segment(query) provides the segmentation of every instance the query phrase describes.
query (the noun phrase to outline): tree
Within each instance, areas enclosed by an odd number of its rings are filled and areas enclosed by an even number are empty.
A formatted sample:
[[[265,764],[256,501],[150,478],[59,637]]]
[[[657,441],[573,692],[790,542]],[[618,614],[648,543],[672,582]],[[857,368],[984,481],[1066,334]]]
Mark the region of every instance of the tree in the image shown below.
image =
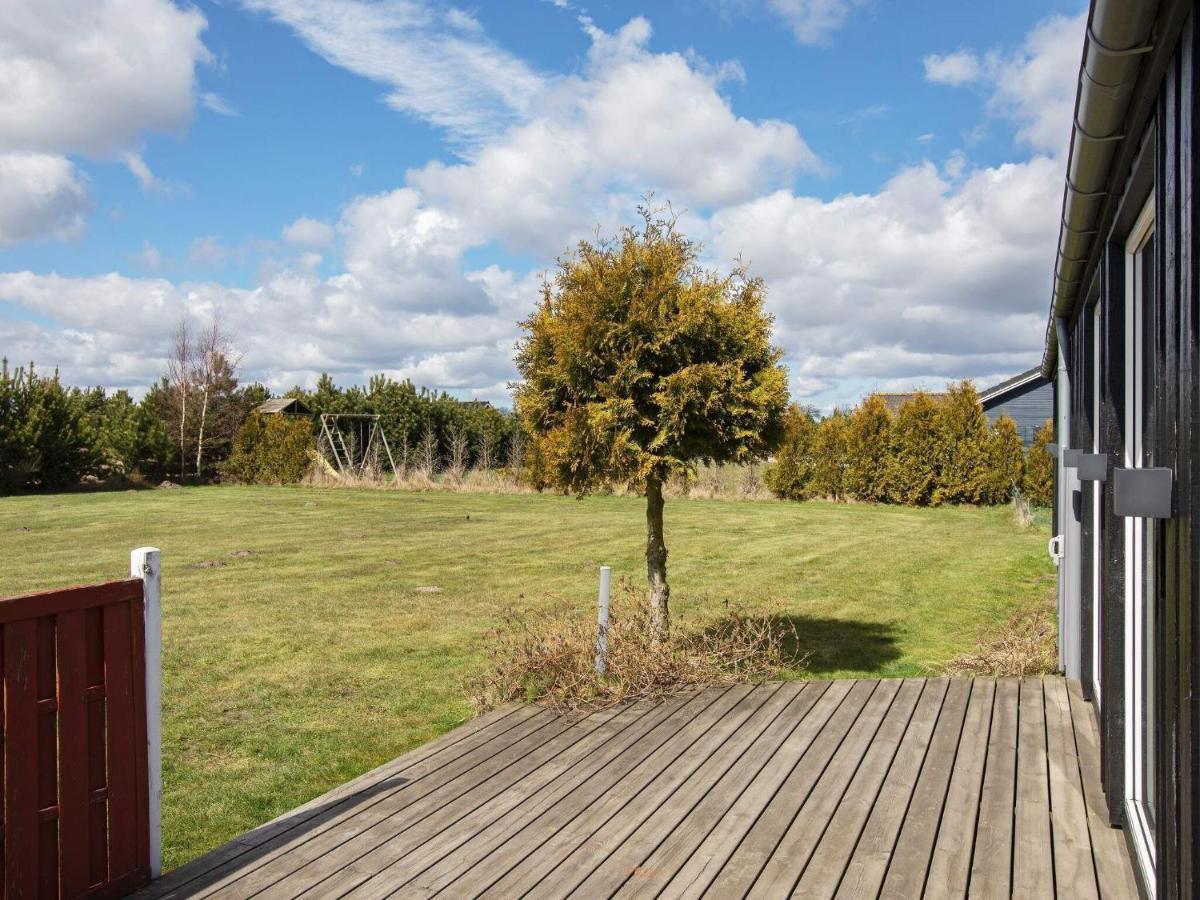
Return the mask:
[[[938,421],[939,454],[940,458],[939,481],[931,499],[934,504],[949,503],[990,503],[989,464],[991,437],[988,420],[978,394],[969,380],[950,386],[939,404]]]
[[[314,440],[310,423],[307,419],[278,415],[263,416],[253,412],[239,430],[234,440],[232,452],[224,467],[225,474],[232,479],[246,483],[275,484],[295,483],[303,478],[310,466]]]
[[[826,497],[836,501],[844,499],[846,494],[846,459],[848,416],[836,408],[833,413],[819,423],[813,441],[813,473],[812,484],[814,496]]]
[[[25,488],[67,487],[78,482],[82,476],[93,471],[97,458],[91,447],[91,429],[88,424],[83,396],[79,392],[64,390],[57,377],[47,378],[37,375],[33,366],[11,370],[6,359],[0,365],[0,493]]]
[[[818,428],[818,424],[811,409],[792,404],[785,416],[785,434],[774,463],[767,470],[764,477],[767,487],[778,497],[791,500],[804,500],[814,495],[814,467],[813,448]]]
[[[195,472],[198,477],[203,474],[206,428],[210,407],[217,398],[227,400],[237,389],[237,370],[241,357],[236,354],[231,338],[223,329],[218,315],[214,314],[196,342],[193,351],[192,382],[199,395],[198,402],[200,407],[196,445]]]
[[[888,462],[888,497],[891,502],[916,506],[928,506],[938,482],[940,446],[938,425],[939,419],[939,403],[929,394],[921,390],[902,404],[893,422],[891,430],[891,450]]]
[[[641,226],[623,228],[614,239],[581,242],[575,251],[559,259],[556,273],[544,283],[542,303],[524,323],[515,361],[523,380],[515,388],[516,409],[531,441],[530,452],[549,485],[580,495],[615,482],[624,482],[645,494],[647,525],[646,557],[653,640],[662,642],[669,632],[669,592],[663,520],[663,482],[673,474],[687,475],[699,463],[748,462],[766,455],[781,439],[788,398],[786,372],[779,363],[783,352],[771,344],[772,319],[764,310],[764,283],[739,267],[727,276],[703,269],[698,262],[700,248],[677,231],[675,219],[643,207]]]
[[[1034,438],[1026,457],[1022,481],[1022,492],[1028,501],[1035,506],[1047,507],[1053,504],[1054,472],[1054,459],[1045,447],[1054,441],[1054,428],[1053,421],[1049,419],[1035,432]]]
[[[1024,467],[1024,449],[1015,421],[1007,415],[1001,415],[993,425],[990,448],[989,470],[992,483],[988,502],[995,503],[1007,502],[1021,485]]]
[[[166,380],[174,396],[174,405],[171,410],[173,430],[178,436],[179,448],[179,477],[184,478],[187,455],[187,443],[186,439],[188,400],[193,388],[192,380],[194,368],[194,349],[186,315],[180,319],[173,336],[167,366]]]
[[[885,402],[878,394],[871,394],[850,414],[846,434],[846,489],[849,494],[860,500],[879,503],[887,498],[888,463],[890,450],[891,415]]]

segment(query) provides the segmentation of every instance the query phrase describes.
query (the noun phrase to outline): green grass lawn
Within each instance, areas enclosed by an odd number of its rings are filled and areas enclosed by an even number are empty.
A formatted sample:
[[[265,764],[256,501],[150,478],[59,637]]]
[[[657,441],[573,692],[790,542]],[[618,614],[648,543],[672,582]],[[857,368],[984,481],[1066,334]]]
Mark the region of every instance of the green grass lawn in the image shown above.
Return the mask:
[[[506,610],[570,606],[589,613],[595,601],[596,566],[609,563],[616,574],[643,577],[644,506],[637,498],[597,497],[579,500],[547,495],[422,494],[301,488],[208,487],[166,491],[29,496],[0,500],[0,596],[126,575],[130,548],[156,544],[164,553],[164,836],[166,863],[172,867],[456,725],[471,715],[461,682],[483,663],[487,632]],[[683,618],[730,603],[778,607],[795,618],[815,677],[924,675],[973,645],[982,627],[996,623],[1041,592],[1050,572],[1043,527],[1019,529],[1009,508],[922,510],[857,504],[668,500],[666,518],[674,610]]]

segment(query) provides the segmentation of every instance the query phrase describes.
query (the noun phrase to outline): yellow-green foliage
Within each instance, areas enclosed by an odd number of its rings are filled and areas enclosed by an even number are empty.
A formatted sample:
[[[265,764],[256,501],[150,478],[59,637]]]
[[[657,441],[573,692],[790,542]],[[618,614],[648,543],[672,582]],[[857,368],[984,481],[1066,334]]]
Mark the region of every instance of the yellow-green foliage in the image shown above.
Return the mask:
[[[878,394],[871,394],[849,416],[846,432],[846,491],[852,498],[877,503],[886,499],[890,437],[892,422],[890,413],[883,399]]]
[[[941,399],[937,421],[940,465],[938,483],[932,495],[932,503],[970,503],[974,504],[995,502],[992,493],[994,485],[989,472],[991,435],[988,420],[976,391],[968,380],[949,386],[946,395]]]
[[[648,478],[663,479],[688,472],[696,462],[742,462],[764,457],[781,440],[788,397],[786,372],[780,364],[782,352],[771,344],[772,319],[764,310],[764,283],[739,269],[726,276],[699,267],[699,248],[675,230],[674,222],[643,209],[643,227],[623,229],[615,239],[597,243],[581,242],[574,253],[560,259],[557,273],[545,284],[542,304],[526,321],[515,361],[523,379],[515,394],[516,409],[531,439],[530,457],[538,461],[538,476],[554,487],[582,494],[618,481],[640,486]]]
[[[846,464],[848,417],[838,409],[833,414],[819,423],[813,443],[813,466],[812,491],[814,495],[840,500],[846,497]]]
[[[929,505],[938,482],[940,452],[938,422],[939,409],[937,401],[927,392],[919,392],[902,404],[893,422],[891,430],[891,451],[888,459],[887,476],[887,497],[890,502],[915,506]]]
[[[298,482],[306,473],[310,464],[310,451],[314,446],[311,424],[307,418],[293,418],[280,415],[262,416],[254,412],[244,423],[236,436],[232,453],[225,467],[225,474],[233,480],[245,483],[281,484]]]
[[[990,477],[990,494],[988,502],[998,503],[1007,501],[1021,485],[1024,468],[1024,449],[1015,421],[1007,415],[1001,415],[994,424],[991,437],[990,460],[988,468]]]
[[[1050,506],[1053,502],[1053,488],[1054,460],[1045,447],[1054,440],[1054,429],[1052,420],[1047,420],[1036,432],[1025,463],[1022,481],[1022,492],[1028,501],[1035,506]]]
[[[810,411],[797,405],[791,405],[785,417],[785,436],[775,461],[765,472],[764,480],[769,490],[781,498],[793,500],[804,500],[814,495],[813,478],[815,469],[814,448],[818,425]]]
[[[1003,415],[991,427],[974,387],[967,381],[951,386],[942,398],[919,392],[903,404],[894,419],[880,395],[872,395],[848,415],[839,411],[817,424],[808,419],[790,418],[785,442],[767,479],[768,488],[785,500],[821,497],[924,506],[950,503],[991,505],[1007,502],[1019,486],[1036,506],[1048,503],[1052,468],[1043,446],[1052,434],[1048,431],[1031,451],[1028,464],[1014,420]]]

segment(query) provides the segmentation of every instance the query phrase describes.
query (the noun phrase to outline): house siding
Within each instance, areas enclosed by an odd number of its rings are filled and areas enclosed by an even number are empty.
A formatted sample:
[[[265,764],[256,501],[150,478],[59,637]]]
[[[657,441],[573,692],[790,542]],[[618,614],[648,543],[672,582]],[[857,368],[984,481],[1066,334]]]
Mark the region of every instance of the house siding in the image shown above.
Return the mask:
[[[1078,570],[1082,587],[1079,619],[1081,682],[1098,707],[1104,786],[1113,823],[1123,823],[1130,786],[1125,784],[1126,684],[1126,608],[1125,529],[1132,520],[1114,515],[1112,469],[1124,465],[1125,435],[1125,242],[1131,223],[1153,184],[1155,203],[1155,293],[1145,321],[1155,390],[1146,409],[1144,440],[1154,464],[1174,471],[1174,502],[1170,518],[1158,520],[1155,593],[1150,599],[1155,615],[1157,758],[1155,893],[1159,899],[1200,896],[1196,868],[1200,831],[1196,802],[1200,784],[1200,646],[1200,528],[1200,476],[1195,467],[1200,438],[1200,250],[1196,239],[1200,185],[1193,132],[1197,113],[1196,4],[1165,3],[1156,29],[1155,77],[1142,88],[1152,104],[1147,128],[1129,122],[1127,142],[1143,144],[1132,167],[1113,174],[1121,191],[1087,270],[1093,276],[1069,323],[1065,363],[1070,376],[1070,396],[1059,398],[1070,410],[1070,434],[1057,436],[1063,446],[1090,451],[1094,437],[1109,461],[1109,477],[1099,490],[1100,515],[1094,518],[1095,493],[1088,482],[1060,515],[1079,518],[1082,534],[1079,548],[1061,564]],[[1099,552],[1101,632],[1099,662],[1093,655],[1093,552]],[[1092,396],[1095,344],[1099,343],[1099,398]],[[1096,304],[1100,310],[1098,343],[1094,334]],[[1100,697],[1093,697],[1092,680],[1100,683]]]
[[[987,401],[983,405],[990,422],[994,423],[1001,415],[1007,415],[1015,421],[1018,431],[1026,447],[1031,445],[1036,431],[1049,419],[1053,417],[1054,389],[1052,384],[1048,379],[1040,378],[1034,381]]]

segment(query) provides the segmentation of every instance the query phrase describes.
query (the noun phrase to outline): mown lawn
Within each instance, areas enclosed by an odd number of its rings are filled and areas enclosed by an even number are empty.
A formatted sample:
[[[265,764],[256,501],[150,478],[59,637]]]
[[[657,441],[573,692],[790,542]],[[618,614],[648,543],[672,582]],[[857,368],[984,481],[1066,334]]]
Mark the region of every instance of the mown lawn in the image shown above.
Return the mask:
[[[458,724],[471,715],[462,680],[482,665],[487,633],[505,611],[569,606],[588,614],[595,601],[596,566],[610,563],[617,575],[642,576],[643,506],[637,498],[405,493],[297,488],[204,487],[167,491],[30,496],[0,500],[0,596],[126,575],[130,548],[156,544],[164,553],[164,756],[166,864],[172,867]],[[908,676],[928,673],[973,644],[980,631],[1043,591],[1050,570],[1043,527],[1020,529],[1009,508],[919,510],[850,504],[668,500],[666,517],[674,609],[684,619],[734,604],[774,607],[796,618],[814,676]]]

